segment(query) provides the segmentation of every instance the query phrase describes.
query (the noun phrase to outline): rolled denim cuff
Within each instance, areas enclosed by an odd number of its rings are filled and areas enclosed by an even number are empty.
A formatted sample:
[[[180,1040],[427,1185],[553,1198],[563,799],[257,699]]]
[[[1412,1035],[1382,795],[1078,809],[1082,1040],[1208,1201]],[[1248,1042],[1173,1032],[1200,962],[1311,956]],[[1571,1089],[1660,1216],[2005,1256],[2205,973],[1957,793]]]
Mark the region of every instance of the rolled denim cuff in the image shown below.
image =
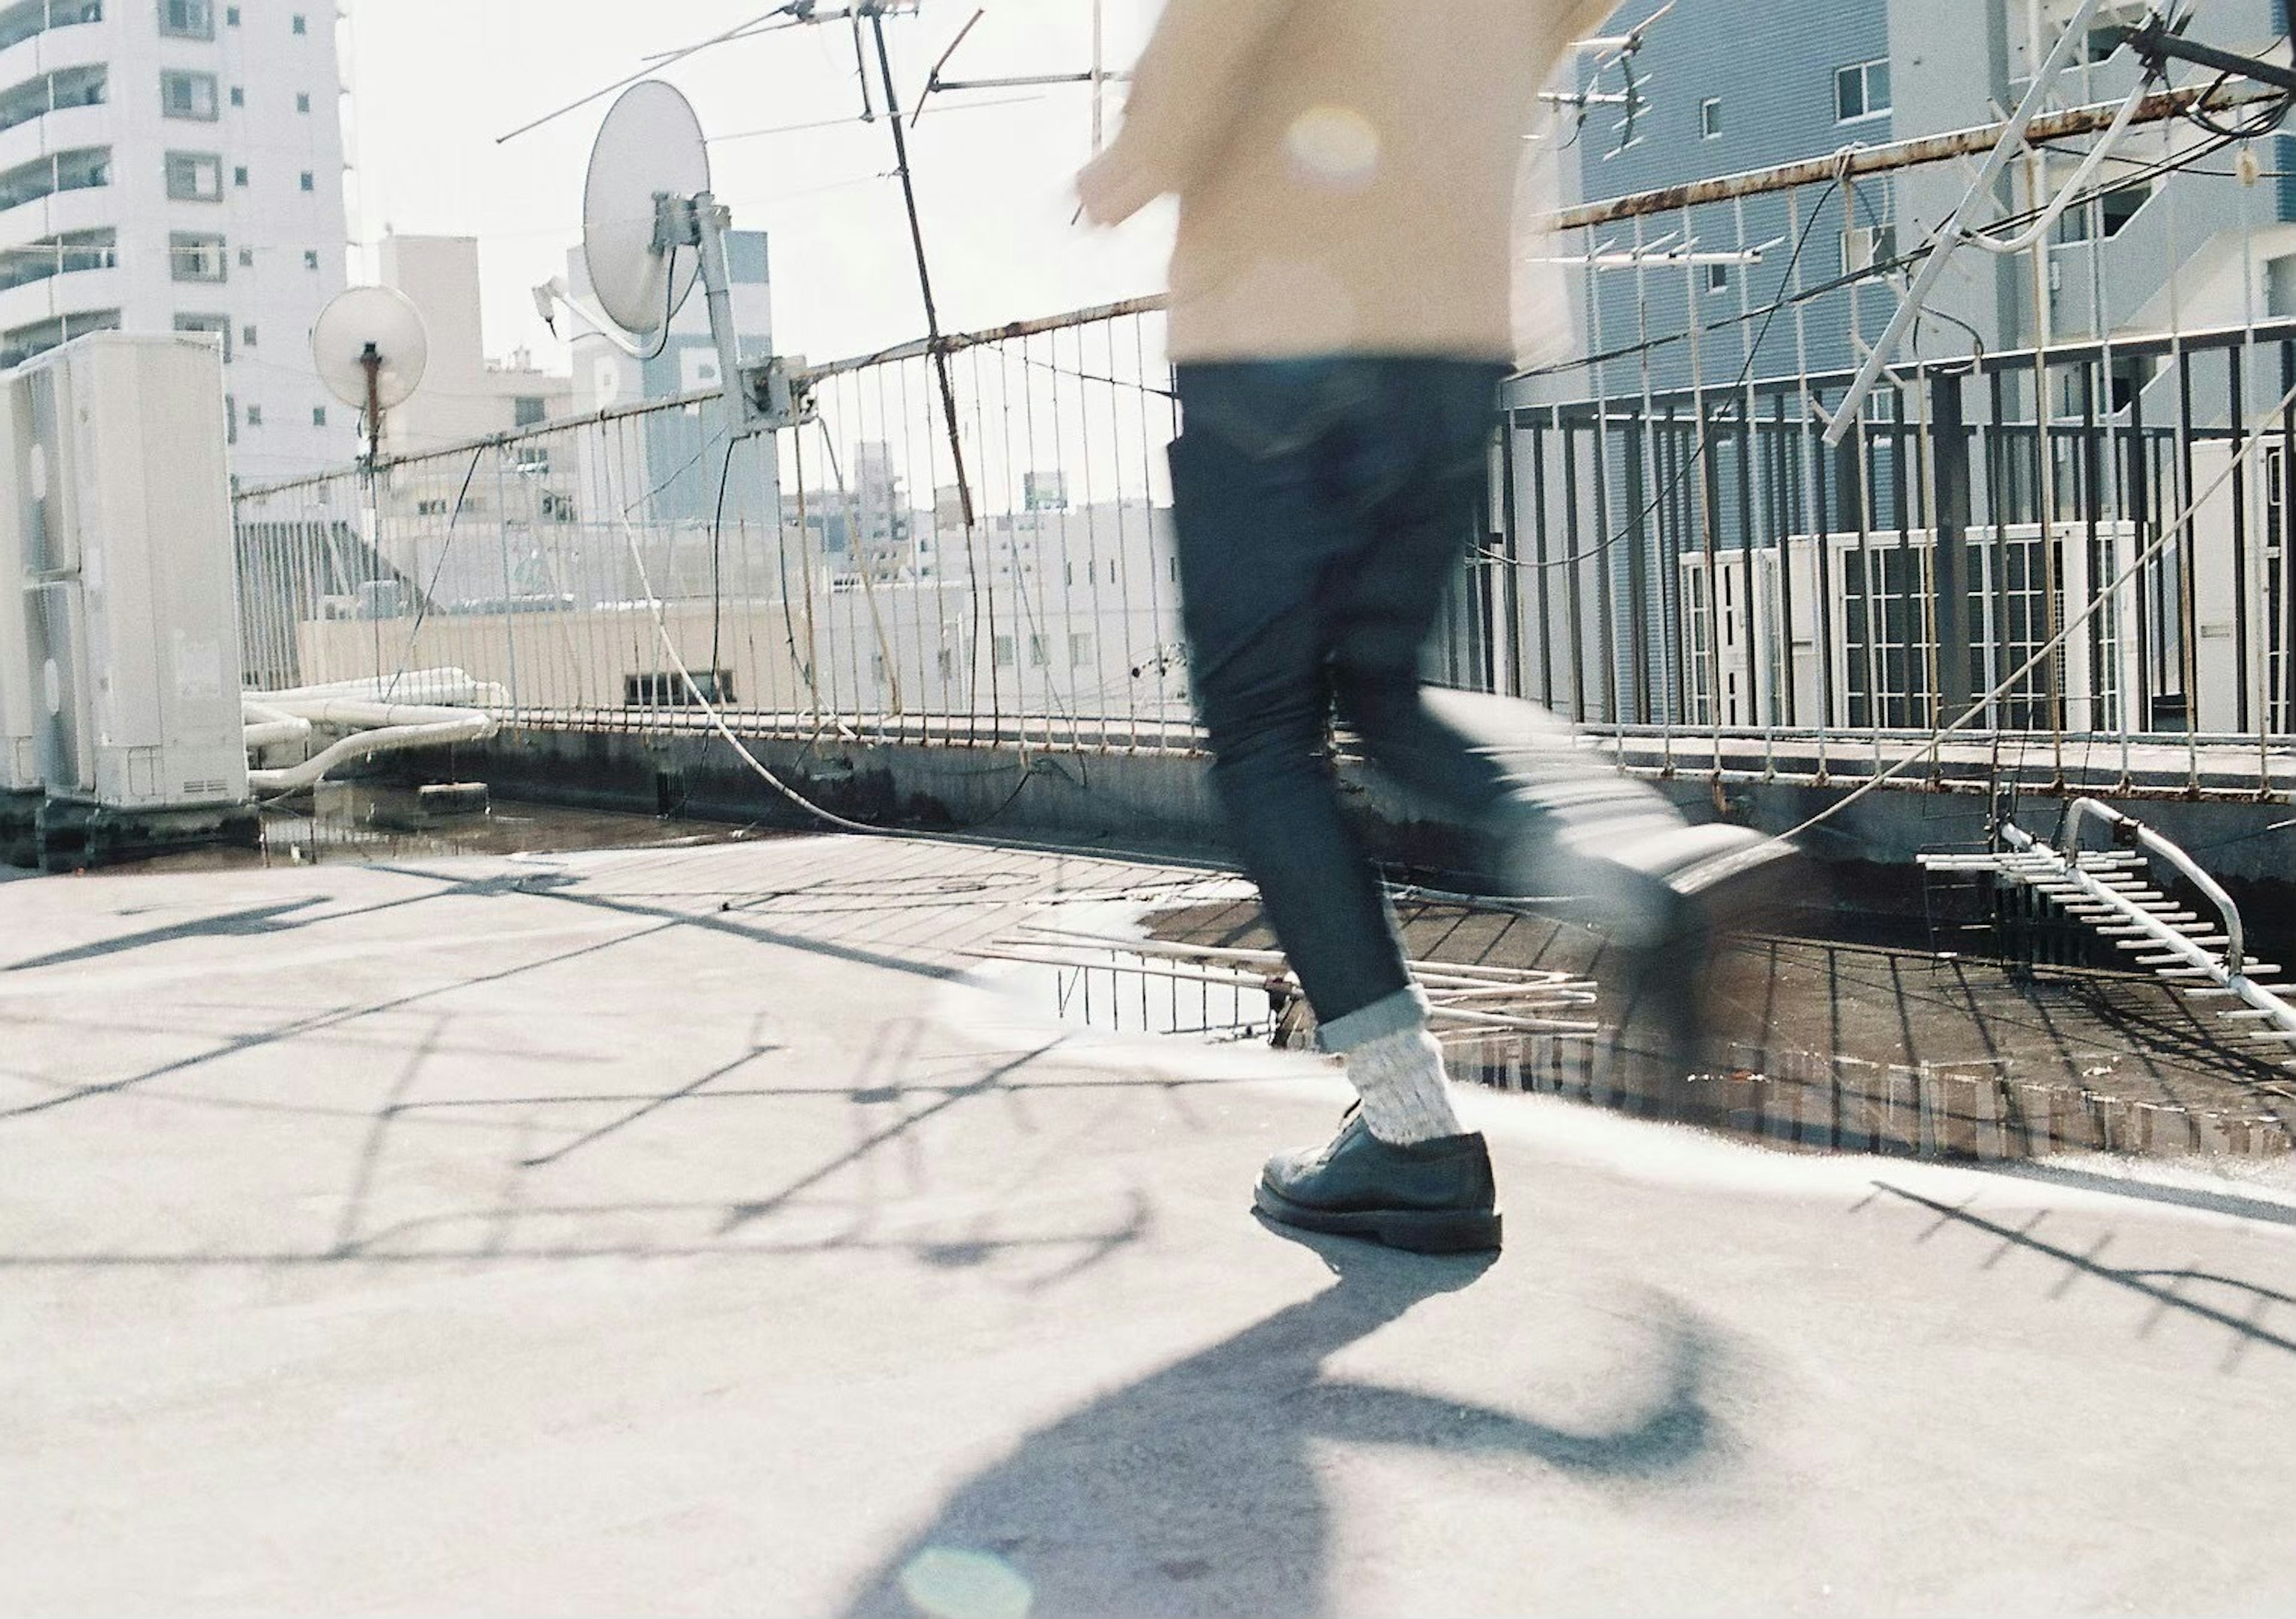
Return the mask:
[[[1370,1041],[1427,1026],[1429,1008],[1424,993],[1414,985],[1392,993],[1355,1011],[1319,1026],[1318,1039],[1323,1051],[1341,1055]]]

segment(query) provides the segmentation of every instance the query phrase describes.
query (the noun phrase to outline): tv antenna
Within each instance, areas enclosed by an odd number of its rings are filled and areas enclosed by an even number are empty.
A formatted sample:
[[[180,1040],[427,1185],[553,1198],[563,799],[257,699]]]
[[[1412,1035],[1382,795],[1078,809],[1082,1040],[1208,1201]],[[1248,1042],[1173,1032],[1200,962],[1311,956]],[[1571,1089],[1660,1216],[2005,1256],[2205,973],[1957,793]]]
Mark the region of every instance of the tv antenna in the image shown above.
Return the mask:
[[[2111,55],[2130,53],[2141,64],[2140,78],[2082,164],[2025,230],[2009,238],[1996,237],[1984,221],[1997,183],[2013,162],[2028,151],[2028,135],[2058,82],[2086,52],[2101,0],[2082,0],[2067,20],[2054,47],[2038,68],[2023,99],[1972,182],[1964,200],[1940,230],[1881,339],[1869,348],[1840,406],[1830,414],[1815,404],[1828,446],[1836,446],[1856,427],[1864,405],[1926,306],[1940,277],[1959,250],[1969,246],[2002,258],[2029,251],[2045,241],[2069,209],[2078,203],[2165,79],[2168,61],[2180,58],[2233,75],[2243,74],[2296,95],[2296,76],[2264,62],[2185,43],[2177,35],[2190,13],[2183,0],[2164,0],[2143,29],[2100,30],[2112,41]]]
[[[1643,93],[1652,80],[1636,74],[1636,60],[1646,44],[1650,30],[1680,4],[1678,0],[1670,0],[1623,35],[1593,37],[1577,42],[1578,52],[1596,55],[1592,86],[1582,92],[1543,92],[1540,100],[1564,111],[1579,131],[1595,107],[1616,107],[1622,110],[1621,121],[1613,128],[1620,143],[1608,156],[1615,156],[1630,147],[1637,137],[1639,119],[1650,104]],[[1623,90],[1607,93],[1601,88],[1602,75],[1613,66],[1622,69]]]
[[[384,413],[404,403],[418,389],[427,367],[429,345],[426,327],[419,310],[404,294],[392,288],[373,285],[349,288],[329,301],[315,325],[311,339],[315,364],[323,383],[336,398],[362,411],[367,431],[366,465],[371,477],[377,464]]]
[[[602,319],[577,303],[559,279],[535,289],[537,309],[555,331],[554,310],[561,305],[632,357],[652,358],[666,347],[670,325],[699,282],[704,291],[732,431],[744,437],[768,424],[743,374],[732,307],[731,275],[726,244],[732,216],[713,192],[707,143],[697,114],[683,94],[663,81],[648,79],[625,88],[607,114],[593,145],[584,187],[583,255]]]

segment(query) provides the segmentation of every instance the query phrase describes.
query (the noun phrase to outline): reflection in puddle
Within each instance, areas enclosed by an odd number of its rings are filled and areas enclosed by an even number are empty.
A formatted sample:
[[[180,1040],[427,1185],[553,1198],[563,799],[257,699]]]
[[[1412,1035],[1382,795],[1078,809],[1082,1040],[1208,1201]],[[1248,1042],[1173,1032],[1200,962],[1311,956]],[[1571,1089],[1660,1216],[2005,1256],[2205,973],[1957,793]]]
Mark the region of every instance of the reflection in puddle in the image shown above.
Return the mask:
[[[776,835],[771,830],[495,799],[488,808],[462,813],[445,812],[422,799],[415,789],[352,783],[323,783],[313,795],[266,808],[259,841],[255,847],[210,847],[168,854],[102,868],[105,874],[240,870],[326,863],[369,863],[454,855],[502,855],[599,849],[673,848],[742,841]]]

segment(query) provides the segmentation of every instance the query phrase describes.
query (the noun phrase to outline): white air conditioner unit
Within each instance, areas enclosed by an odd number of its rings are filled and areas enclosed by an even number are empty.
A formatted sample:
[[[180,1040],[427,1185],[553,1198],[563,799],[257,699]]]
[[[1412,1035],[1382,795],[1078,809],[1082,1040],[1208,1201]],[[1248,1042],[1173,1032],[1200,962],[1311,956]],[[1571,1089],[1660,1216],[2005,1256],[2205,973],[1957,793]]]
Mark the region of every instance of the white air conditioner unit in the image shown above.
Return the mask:
[[[241,708],[241,653],[219,348],[201,339],[106,332],[87,336],[37,357],[0,381],[0,415],[11,452],[1,461],[0,520],[12,522],[29,568],[28,625],[40,765],[48,794],[116,810],[152,811],[244,803],[248,790]]]
[[[1897,237],[1894,225],[1852,226],[1843,232],[1842,272],[1846,274],[1857,274],[1893,260],[1897,258]]]
[[[0,796],[37,792],[43,781],[37,764],[37,740],[42,709],[31,652],[29,568],[18,511],[0,511]],[[15,447],[0,439],[0,461]]]

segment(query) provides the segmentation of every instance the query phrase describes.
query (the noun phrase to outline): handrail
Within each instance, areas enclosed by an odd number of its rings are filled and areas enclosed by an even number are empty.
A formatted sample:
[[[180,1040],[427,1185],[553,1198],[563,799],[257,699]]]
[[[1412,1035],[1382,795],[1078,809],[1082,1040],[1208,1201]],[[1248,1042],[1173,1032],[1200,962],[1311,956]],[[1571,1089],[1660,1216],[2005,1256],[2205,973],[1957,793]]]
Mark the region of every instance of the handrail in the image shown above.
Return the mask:
[[[2084,797],[2073,799],[2068,808],[2059,839],[2059,848],[2070,861],[2077,855],[2083,819],[2092,815],[2112,826],[2117,842],[2138,845],[2183,874],[2221,913],[2227,940],[2223,957],[2226,971],[2233,977],[2241,977],[2245,959],[2243,930],[2237,905],[2226,890],[2180,847],[2140,822],[2094,798]]]

